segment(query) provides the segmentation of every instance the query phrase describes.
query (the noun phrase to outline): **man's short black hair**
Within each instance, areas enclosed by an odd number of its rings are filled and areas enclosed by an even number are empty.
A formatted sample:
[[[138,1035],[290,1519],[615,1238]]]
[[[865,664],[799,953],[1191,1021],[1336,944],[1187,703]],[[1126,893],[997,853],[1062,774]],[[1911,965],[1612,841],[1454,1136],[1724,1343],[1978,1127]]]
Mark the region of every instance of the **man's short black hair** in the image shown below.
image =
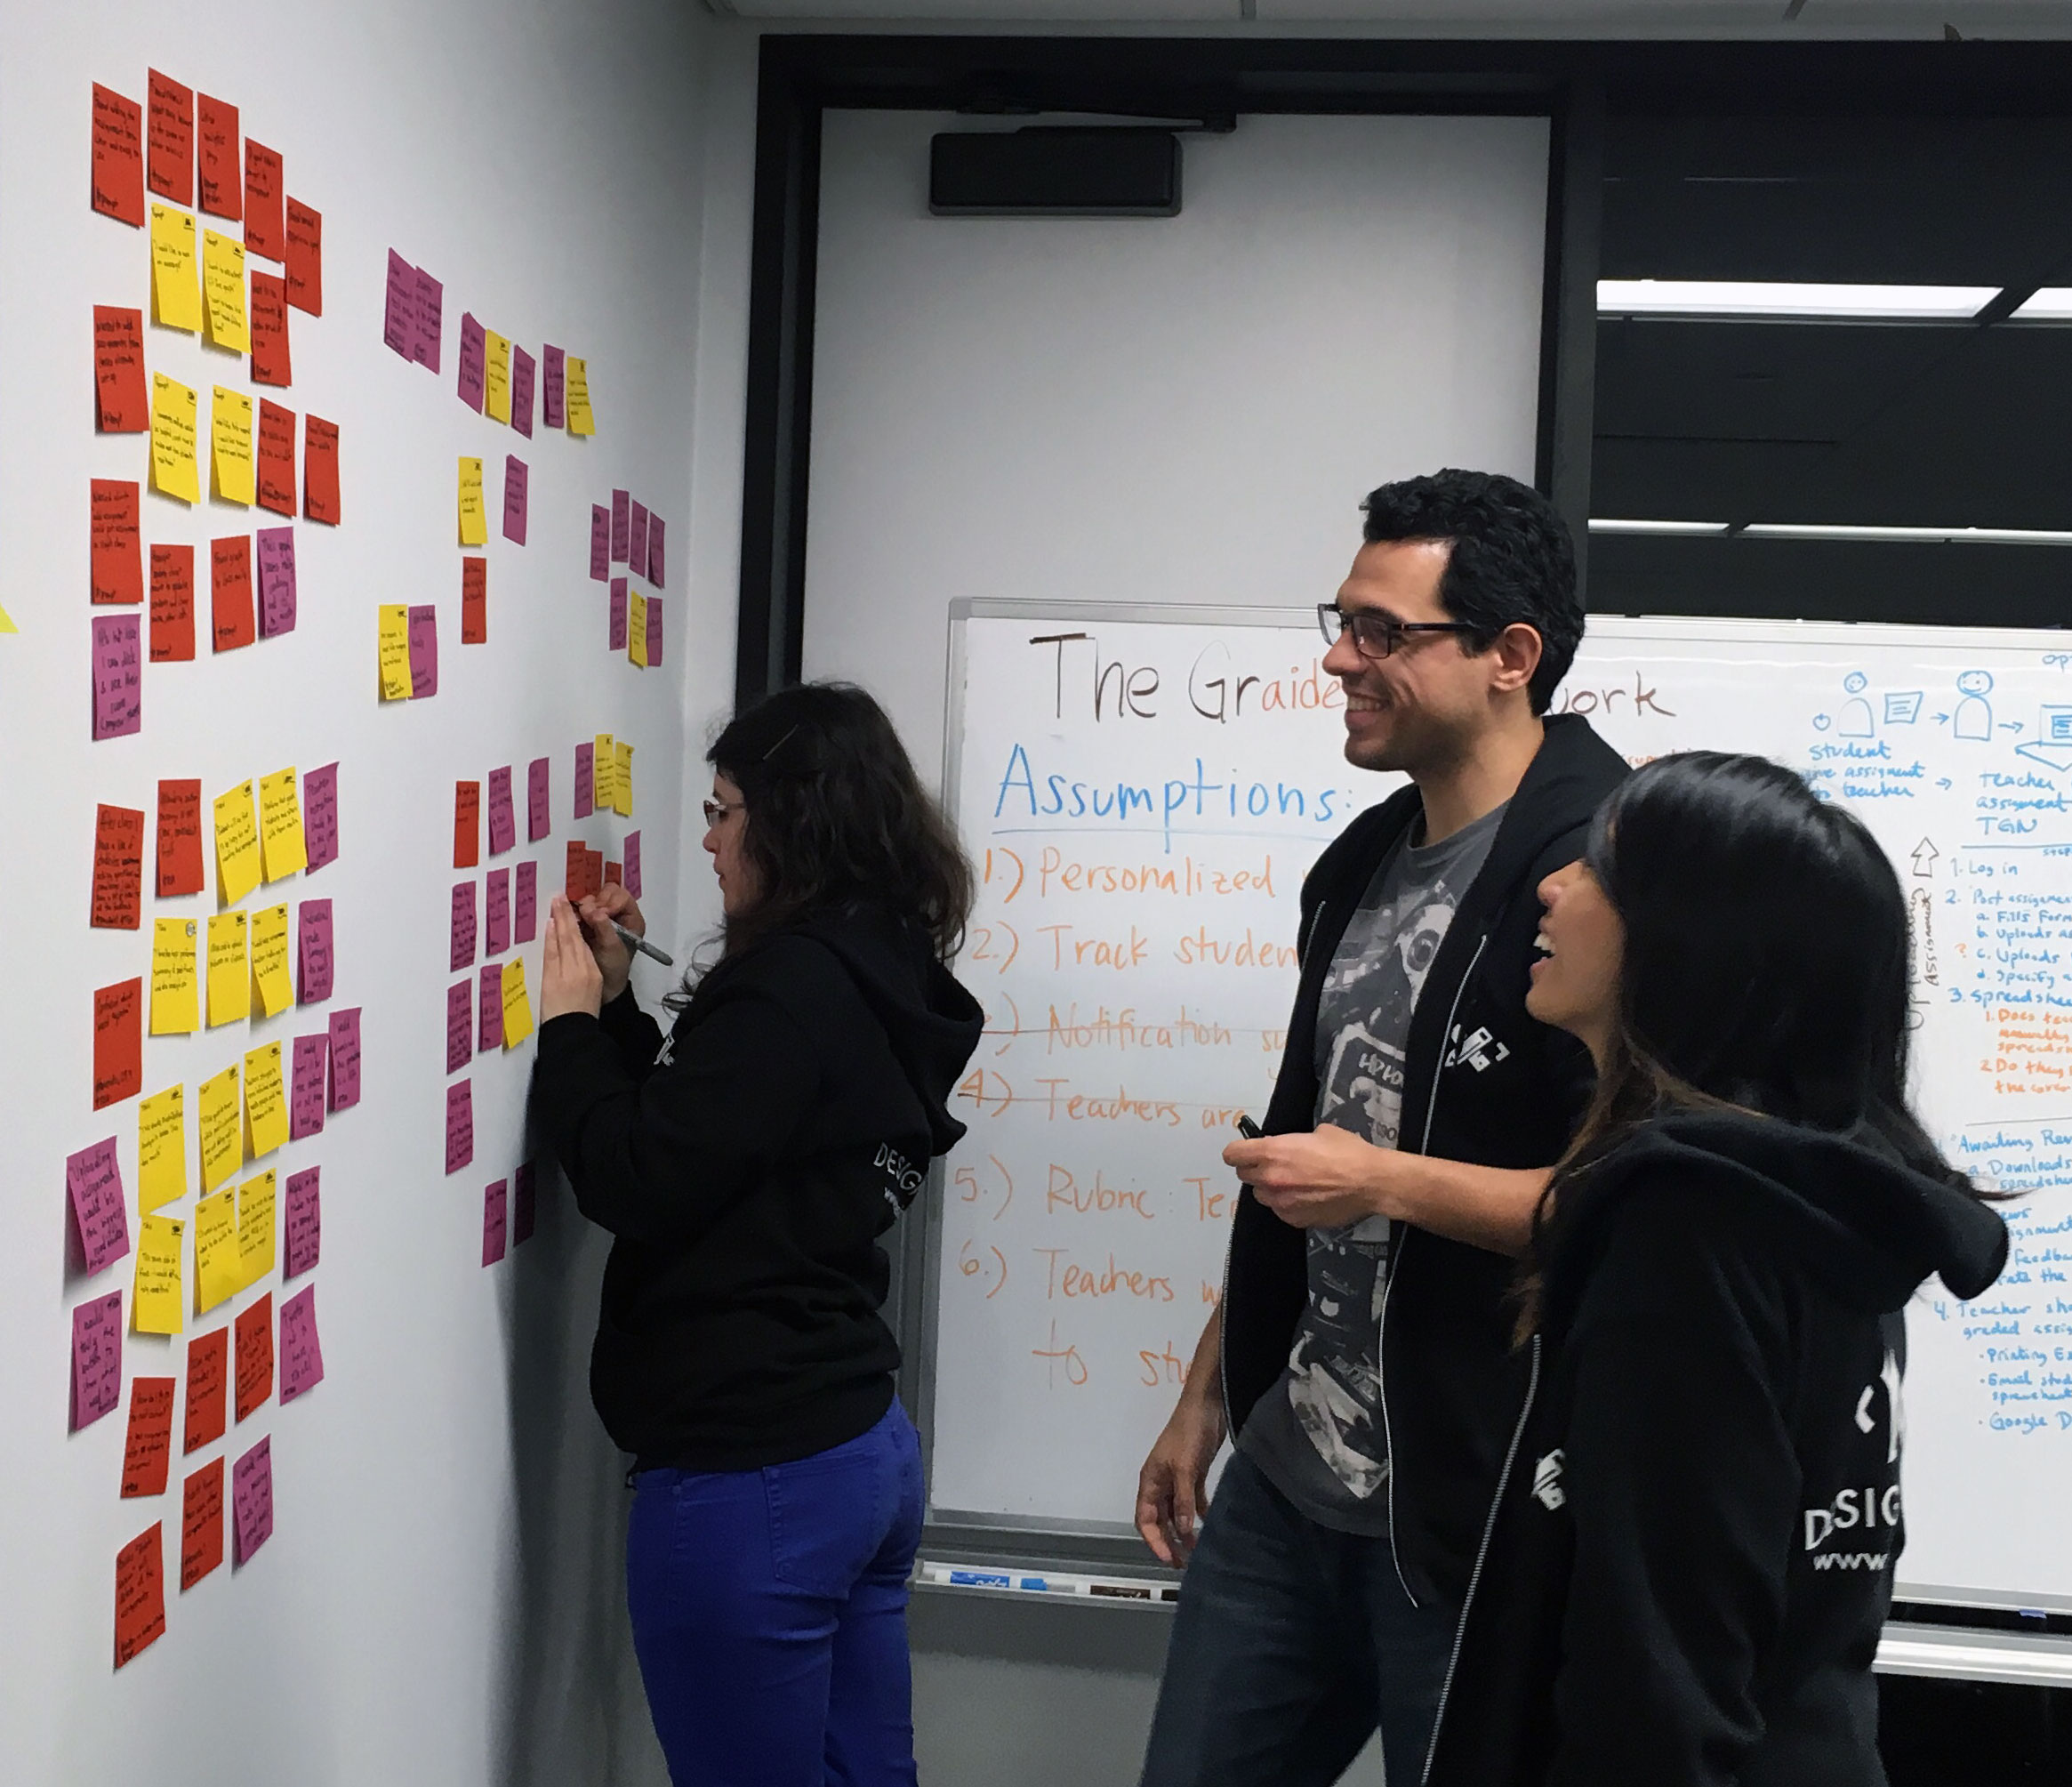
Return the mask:
[[[1528,691],[1533,712],[1544,713],[1573,659],[1586,621],[1577,591],[1573,545],[1568,528],[1549,501],[1536,490],[1506,475],[1454,469],[1377,487],[1364,501],[1366,542],[1429,541],[1447,543],[1451,548],[1437,593],[1447,614],[1477,629],[1469,638],[1474,650],[1485,650],[1509,624],[1525,623],[1539,633],[1544,649]]]

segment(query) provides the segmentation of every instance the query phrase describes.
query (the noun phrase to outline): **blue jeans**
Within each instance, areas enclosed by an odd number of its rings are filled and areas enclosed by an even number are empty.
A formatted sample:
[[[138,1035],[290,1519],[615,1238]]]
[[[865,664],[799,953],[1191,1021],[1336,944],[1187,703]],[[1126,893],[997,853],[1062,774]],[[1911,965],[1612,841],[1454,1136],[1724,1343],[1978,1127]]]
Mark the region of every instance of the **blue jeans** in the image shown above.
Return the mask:
[[[874,1428],[855,1440],[795,1461],[743,1472],[644,1471],[637,1476],[628,1541],[628,1596],[634,1642],[654,1720],[675,1787],[876,1787],[915,1782],[906,1622],[907,1583],[922,1529],[923,1492],[918,1437],[897,1400]]]
[[[1351,1536],[1321,1526],[1298,1511],[1241,1450],[1232,1458],[1217,1488],[1197,1550],[1185,1574],[1142,1779],[1143,1787],[1305,1787],[1337,1781],[1378,1727],[1389,1787],[1413,1787],[1420,1781],[1453,1641],[1457,1609],[1413,1606],[1398,1580],[1389,1540]]]

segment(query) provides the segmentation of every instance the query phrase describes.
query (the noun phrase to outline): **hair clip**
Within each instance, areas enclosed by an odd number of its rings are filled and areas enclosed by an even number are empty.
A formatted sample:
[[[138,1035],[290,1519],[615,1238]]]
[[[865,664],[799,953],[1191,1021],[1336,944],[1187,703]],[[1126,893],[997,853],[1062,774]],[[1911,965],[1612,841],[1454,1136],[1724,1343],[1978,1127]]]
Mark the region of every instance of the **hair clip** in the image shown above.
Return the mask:
[[[798,729],[798,724],[794,723],[764,753],[759,761],[767,763]]]

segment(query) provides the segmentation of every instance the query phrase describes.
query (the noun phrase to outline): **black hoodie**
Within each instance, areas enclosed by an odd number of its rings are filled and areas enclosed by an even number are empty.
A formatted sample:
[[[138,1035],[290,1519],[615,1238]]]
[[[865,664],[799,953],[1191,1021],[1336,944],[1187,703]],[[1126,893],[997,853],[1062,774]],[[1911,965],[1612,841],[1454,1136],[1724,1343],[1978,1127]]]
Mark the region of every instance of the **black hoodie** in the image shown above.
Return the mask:
[[[1567,1188],[1545,1239],[1540,1327],[1530,1351],[1534,1383],[1466,1611],[1426,1782],[1438,1787],[1877,1787],[1883,1781],[1872,1668],[1903,1538],[1900,1480],[1905,1303],[1931,1272],[1958,1298],[1977,1296],[1997,1276],[2008,1247],[2004,1223],[1964,1193],[1901,1166],[1886,1146],[1732,1113],[1678,1115],[1649,1123]]]
[[[854,905],[765,938],[706,973],[663,1047],[660,1027],[625,993],[597,1018],[570,1013],[542,1026],[533,1091],[536,1110],[585,1216],[614,1234],[591,1364],[592,1398],[612,1438],[643,1467],[738,1471],[807,1456],[866,1432],[889,1406],[900,1350],[878,1312],[888,1290],[888,1261],[878,1241],[921,1187],[928,1163],[964,1133],[944,1102],[981,1034],[979,1006],[938,961],[918,927],[873,906]]]

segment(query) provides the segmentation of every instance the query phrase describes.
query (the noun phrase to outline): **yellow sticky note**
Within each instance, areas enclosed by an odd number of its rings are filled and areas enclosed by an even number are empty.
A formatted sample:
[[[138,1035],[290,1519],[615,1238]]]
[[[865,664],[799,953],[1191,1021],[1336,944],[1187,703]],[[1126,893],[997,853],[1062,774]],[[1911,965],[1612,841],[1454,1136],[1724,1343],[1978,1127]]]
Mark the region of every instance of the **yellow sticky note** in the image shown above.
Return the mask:
[[[266,1017],[277,1016],[294,1003],[289,965],[288,908],[284,905],[253,912],[250,929],[250,954],[253,985],[257,987],[261,1010]]]
[[[227,1180],[243,1163],[238,1073],[234,1064],[214,1078],[203,1082],[198,1089],[201,1180],[205,1195]]]
[[[219,900],[223,905],[234,905],[259,884],[261,871],[258,830],[252,784],[248,781],[216,798],[213,804]]]
[[[508,424],[511,419],[510,365],[510,344],[508,339],[490,330],[486,333],[485,413],[490,419]]]
[[[19,632],[19,628],[7,613],[4,607],[0,607],[0,633],[13,634]]]
[[[197,1275],[196,1314],[204,1314],[234,1295],[244,1285],[234,1191],[227,1190],[219,1195],[198,1201],[195,1208]]]
[[[291,766],[260,778],[260,808],[263,873],[269,882],[307,868],[306,845],[295,768]]]
[[[252,1158],[258,1158],[285,1144],[290,1139],[289,1112],[282,1070],[282,1045],[277,1040],[247,1052],[245,1057],[245,1116]]]
[[[646,626],[646,600],[638,591],[630,591],[629,597],[628,656],[634,664],[644,668],[647,666]]]
[[[530,1037],[534,1027],[522,958],[514,956],[501,970],[501,988],[502,1010],[502,1046],[507,1050],[516,1047]]]
[[[183,1330],[183,1302],[181,1288],[182,1240],[186,1225],[180,1220],[145,1214],[141,1220],[137,1246],[132,1308],[133,1329],[139,1333],[177,1334]]]
[[[587,382],[586,360],[568,356],[565,361],[565,405],[567,431],[581,436],[595,435],[595,423]]]
[[[251,396],[218,386],[213,388],[212,423],[212,464],[213,493],[220,499],[249,506],[256,500],[253,437],[253,406]]]
[[[153,488],[191,503],[199,503],[200,495],[197,454],[197,398],[196,391],[158,372],[153,374],[151,479]]]
[[[483,484],[483,463],[481,459],[462,456],[458,459],[458,507],[459,541],[462,545],[486,544],[487,536]]]
[[[632,784],[632,768],[633,748],[629,742],[618,741],[615,746],[615,758],[612,803],[614,811],[622,817],[631,817],[633,813]]]
[[[189,213],[154,203],[151,207],[152,295],[155,321],[165,326],[199,332],[203,324],[202,303],[197,273],[195,246],[195,219]]]
[[[407,606],[383,604],[378,608],[378,660],[381,698],[384,701],[411,699],[413,684],[411,676]]]
[[[207,1022],[210,1027],[248,1018],[252,1012],[246,914],[240,909],[209,917],[207,923]]]
[[[245,295],[245,247],[241,242],[205,229],[202,262],[202,285],[205,297],[207,338],[216,345],[243,354],[251,351]]]
[[[598,810],[612,810],[614,803],[613,793],[615,778],[615,758],[612,735],[595,736],[593,749],[593,807]]]
[[[186,1195],[188,1187],[185,1168],[183,1086],[176,1085],[141,1101],[139,1116],[139,1211],[148,1213]]]
[[[149,1032],[154,1035],[193,1033],[200,1028],[197,952],[197,927],[194,920],[158,919],[154,921]]]
[[[277,1258],[276,1227],[276,1173],[269,1170],[241,1186],[237,1192],[237,1235],[242,1284],[248,1287],[274,1270]]]

